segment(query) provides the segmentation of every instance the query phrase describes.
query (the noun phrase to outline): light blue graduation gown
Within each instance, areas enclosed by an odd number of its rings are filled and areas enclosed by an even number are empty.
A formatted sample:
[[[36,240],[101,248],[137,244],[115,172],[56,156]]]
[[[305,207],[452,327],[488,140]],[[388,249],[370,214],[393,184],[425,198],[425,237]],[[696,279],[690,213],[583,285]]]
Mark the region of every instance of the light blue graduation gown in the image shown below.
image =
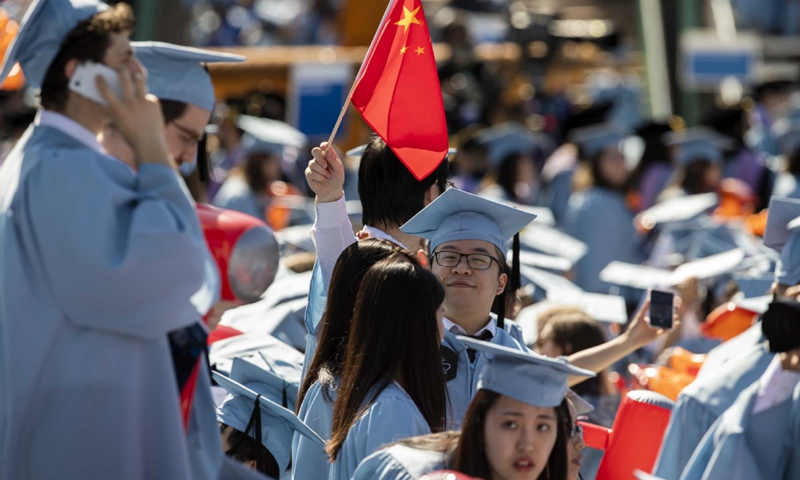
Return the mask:
[[[304,422],[324,440],[328,441],[331,436],[333,413],[333,404],[336,398],[336,390],[325,391],[320,383],[316,382],[310,387],[298,412],[298,417]],[[328,478],[330,465],[324,447],[295,432],[292,443],[292,478],[296,480],[315,479],[323,479]]]
[[[0,170],[0,345],[0,478],[16,479],[85,478],[191,478],[190,469],[167,333],[194,324],[199,318],[189,299],[203,283],[205,244],[196,234],[201,230],[195,211],[175,172],[165,165],[143,164],[136,176],[128,167],[50,126],[29,127]]]
[[[431,433],[429,426],[413,401],[396,383],[392,382],[379,394],[374,402],[368,406],[365,412],[352,426],[339,452],[336,460],[331,464],[329,480],[350,480],[360,462],[379,449],[392,443],[410,437]]]
[[[562,226],[564,223],[570,197],[572,194],[572,181],[574,173],[574,167],[557,173],[543,192],[544,206],[550,208],[556,221],[557,225]]]
[[[585,243],[587,247],[587,253],[575,265],[574,283],[587,292],[608,294],[610,285],[600,280],[599,273],[612,261],[640,264],[644,259],[633,223],[634,216],[627,207],[622,194],[601,188],[591,188],[572,195],[567,208],[564,225],[566,233]]]
[[[353,480],[416,480],[428,473],[449,468],[451,460],[446,453],[432,450],[424,450],[398,444],[375,452],[360,463],[353,476]]]
[[[793,450],[798,446],[791,443],[796,434],[791,431],[791,422],[786,421],[791,417],[792,405],[792,398],[759,413],[751,414],[759,389],[758,380],[742,392],[730,408],[724,413],[707,433],[691,458],[681,477],[682,480],[788,480],[798,478],[785,476]]]
[[[739,350],[739,354],[725,363],[720,363],[719,367],[700,376],[682,391],[672,412],[655,469],[654,474],[667,480],[678,480],[682,472],[705,434],[723,413],[734,403],[741,392],[762,376],[772,359],[764,344],[758,344],[747,349]]]
[[[243,178],[236,176],[230,176],[224,182],[212,201],[212,204],[220,208],[229,209],[250,215],[263,220],[265,219],[265,209],[260,205],[257,197]]]
[[[456,335],[446,330],[442,344],[443,350],[447,349],[457,357],[456,376],[447,381],[447,390],[449,403],[448,418],[448,430],[460,429],[469,405],[477,390],[477,384],[479,375],[488,362],[486,354],[482,352],[476,352],[475,361],[471,362],[465,345],[456,339]],[[491,343],[523,351],[529,351],[526,347],[518,342],[503,330],[498,329],[496,335],[491,339]],[[446,378],[452,377],[451,370],[454,366],[451,359],[452,355],[445,352],[443,356],[443,366]]]

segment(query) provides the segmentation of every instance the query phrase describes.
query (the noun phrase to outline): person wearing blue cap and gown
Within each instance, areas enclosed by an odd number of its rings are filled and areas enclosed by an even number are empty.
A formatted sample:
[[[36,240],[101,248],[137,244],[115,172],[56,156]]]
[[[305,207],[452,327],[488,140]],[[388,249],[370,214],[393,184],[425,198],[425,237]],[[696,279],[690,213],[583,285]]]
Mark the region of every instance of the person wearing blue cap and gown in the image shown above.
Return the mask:
[[[773,127],[774,134],[779,141],[780,149],[784,158],[785,169],[777,175],[772,192],[774,196],[800,199],[800,118],[790,118],[777,121]]]
[[[288,193],[294,195],[300,195],[299,191],[289,183],[283,164],[284,148],[289,146],[299,150],[306,147],[307,138],[302,133],[287,124],[277,120],[241,115],[237,118],[236,126],[244,132],[241,141],[243,157],[241,165],[231,170],[211,203],[219,207],[239,211],[262,219],[266,218],[266,212],[273,200],[272,185],[276,182],[282,182]],[[303,212],[293,209],[289,224],[304,224],[310,221]]]
[[[798,478],[800,471],[800,446],[798,442],[798,419],[797,414],[800,409],[800,303],[795,299],[781,299],[774,300],[764,315],[761,325],[769,346],[771,361],[763,375],[740,394],[731,407],[726,410],[704,436],[681,476],[683,480],[740,479],[765,479],[786,480]]]
[[[296,433],[300,434],[322,446],[323,440],[291,411],[274,401],[275,390],[270,386],[272,379],[265,370],[243,359],[235,359],[229,377],[218,372],[213,373],[214,380],[228,391],[228,395],[217,409],[217,420],[221,425],[219,432],[227,455],[277,480],[287,471],[291,460],[291,438]]]
[[[758,380],[767,368],[772,358],[760,332],[760,323],[718,347],[709,354],[709,364],[703,367],[695,380],[680,393],[670,419],[655,468],[654,473],[668,480],[678,480],[704,436],[718,419],[735,401],[742,391]],[[800,281],[800,230],[789,231],[788,225],[800,212],[800,201],[773,197],[764,238],[765,244],[770,247],[781,250],[781,258],[775,272],[775,292],[778,297],[793,289]]]
[[[331,280],[330,290],[319,335],[319,344],[310,364],[306,366],[306,375],[303,379],[297,400],[299,417],[326,440],[330,438],[333,419],[333,406],[340,383],[353,314],[362,279],[371,267],[400,249],[400,247],[386,240],[370,238],[349,245],[337,261]],[[323,448],[299,435],[294,436],[292,448],[293,461],[292,477],[301,480],[307,478],[327,478],[329,469],[328,457]]]
[[[168,150],[184,176],[197,166],[197,150],[211,116],[215,101],[214,87],[203,64],[215,62],[241,62],[245,57],[208,51],[158,42],[132,42],[138,58],[147,70],[149,91],[159,99],[165,123],[165,136]],[[210,376],[206,368],[198,368],[187,432],[193,479],[217,478],[223,467],[218,431],[213,414],[215,408],[211,394]],[[206,250],[204,284],[191,299],[200,316],[205,315],[219,299],[220,281],[216,263]],[[109,123],[97,138],[107,152],[135,169],[132,151],[113,125]],[[197,333],[195,341],[200,353],[204,350],[206,332],[198,316],[198,323],[186,329],[170,333],[170,339],[189,338],[190,331]],[[208,363],[205,353],[201,353],[194,363],[202,366]],[[204,241],[201,231],[197,232],[200,239]]]
[[[404,248],[415,250],[422,244],[422,239],[402,232],[399,227],[437,197],[445,191],[450,163],[445,159],[428,177],[418,182],[386,143],[378,137],[373,137],[362,152],[358,174],[358,186],[362,210],[363,228],[359,234],[360,238],[371,237],[387,240]],[[315,222],[310,232],[316,248],[317,256],[310,285],[308,305],[304,321],[308,332],[306,347],[306,366],[311,364],[333,269],[339,256],[347,246],[358,240],[354,234],[347,212],[343,188],[345,176],[344,167],[334,148],[328,148],[326,143],[312,150],[313,158],[305,172],[309,187],[316,194],[315,211]],[[323,156],[323,148],[327,148]]]
[[[401,231],[429,239],[430,267],[434,274],[441,279],[445,289],[445,337],[442,343],[443,358],[449,401],[449,428],[456,428],[460,426],[467,408],[477,389],[477,378],[489,360],[481,353],[472,351],[453,339],[458,334],[469,334],[495,344],[527,352],[526,346],[500,327],[498,317],[490,311],[496,298],[503,295],[507,285],[509,269],[504,261],[511,237],[534,219],[535,215],[474,195],[455,189],[450,189],[401,227]],[[647,326],[640,311],[625,334],[610,342],[573,354],[569,360],[584,368],[601,371],[612,363],[665,333]],[[582,379],[572,379],[576,384]]]
[[[629,173],[619,146],[623,136],[616,127],[606,124],[583,128],[573,133],[584,157],[590,159],[589,164],[591,183],[585,190],[575,192],[570,199],[565,217],[564,227],[566,232],[587,245],[587,252],[575,265],[573,282],[587,292],[609,294],[609,284],[600,280],[599,274],[610,262],[615,261],[637,264],[644,260],[640,250],[640,241],[634,227],[633,214],[626,204],[625,188]]]
[[[335,402],[331,438],[325,447],[331,461],[329,479],[350,479],[361,460],[380,448],[401,439],[445,430],[447,395],[445,389],[440,348],[444,291],[436,277],[421,265],[414,255],[408,252],[398,251],[371,267],[363,278],[354,312],[340,384]]]
[[[542,473],[552,480],[567,480],[567,449],[568,439],[567,426],[571,420],[566,398],[568,377],[592,377],[594,373],[571,365],[564,358],[552,359],[459,335],[455,340],[491,358],[479,377],[478,390],[467,412],[458,445],[454,454],[453,468],[457,471],[479,478],[490,480],[515,477],[522,474],[530,478],[541,478]]]
[[[167,148],[161,111],[147,92],[143,71],[127,39],[133,28],[133,14],[125,3],[110,7],[94,1],[33,1],[3,62],[2,79],[19,60],[29,86],[41,89],[42,110],[0,170],[0,340],[5,346],[0,355],[0,478],[192,478],[177,383],[167,333],[196,324],[199,312],[191,300],[204,283],[206,249],[192,203],[181,184]],[[83,61],[101,62],[118,73],[122,98],[98,81],[98,89],[107,106],[69,89],[68,82]],[[95,137],[110,119],[133,149],[138,174],[103,153]]]
[[[696,127],[685,130],[665,134],[665,142],[671,149],[674,164],[677,168],[669,185],[659,197],[659,201],[676,197],[718,192],[722,176],[722,165],[724,158],[724,150],[731,149],[734,144],[733,140],[706,127]]]

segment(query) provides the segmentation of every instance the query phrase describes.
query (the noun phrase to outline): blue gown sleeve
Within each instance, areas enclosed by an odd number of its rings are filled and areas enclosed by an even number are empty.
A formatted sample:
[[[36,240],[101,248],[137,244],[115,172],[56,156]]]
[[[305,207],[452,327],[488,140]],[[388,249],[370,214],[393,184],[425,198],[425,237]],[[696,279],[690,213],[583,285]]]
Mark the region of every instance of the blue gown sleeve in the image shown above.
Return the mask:
[[[372,454],[362,461],[357,468],[351,480],[416,480],[410,474],[407,469],[394,459],[394,458],[387,450],[383,449]]]
[[[204,277],[205,242],[196,235],[201,229],[193,205],[180,185],[176,173],[165,165],[142,164],[133,187],[116,181],[100,162],[109,161],[104,158],[86,158],[85,151],[71,156],[69,151],[57,151],[53,158],[37,166],[27,178],[29,197],[23,200],[28,209],[23,216],[29,223],[21,226],[25,242],[38,250],[43,262],[35,266],[46,279],[52,295],[70,322],[78,326],[147,338],[158,338],[169,332],[197,321],[197,313],[188,300],[201,287]],[[79,185],[93,185],[83,190]]]
[[[716,415],[706,409],[703,404],[691,397],[681,395],[672,411],[671,417],[664,437],[660,453],[653,474],[668,480],[677,480],[681,478],[681,474],[706,434],[717,419]]]

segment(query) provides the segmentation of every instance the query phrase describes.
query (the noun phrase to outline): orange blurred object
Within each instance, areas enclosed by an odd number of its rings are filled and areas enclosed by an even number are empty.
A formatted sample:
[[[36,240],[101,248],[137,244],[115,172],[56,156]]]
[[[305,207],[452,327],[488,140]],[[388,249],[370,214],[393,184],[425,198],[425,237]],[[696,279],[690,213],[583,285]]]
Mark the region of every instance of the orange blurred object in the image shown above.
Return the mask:
[[[696,354],[679,347],[673,348],[669,359],[669,363],[672,368],[680,372],[684,372],[694,377],[697,375],[707,356],[703,354]]]
[[[0,56],[4,57],[6,51],[15,37],[18,31],[18,25],[14,20],[10,19],[7,13],[4,9],[0,8]],[[24,86],[25,82],[24,76],[18,63],[16,64],[7,77],[0,86],[1,90],[19,90]]]
[[[745,218],[745,224],[751,232],[755,235],[763,237],[766,228],[768,213],[768,209],[765,209],[758,213],[750,215]]]
[[[268,224],[274,231],[278,231],[288,226],[289,224],[292,210],[302,205],[305,199],[297,188],[288,183],[280,181],[275,181],[269,187],[269,193],[271,200],[269,207],[265,210],[265,218]]]
[[[680,392],[696,379],[696,373],[693,375],[687,372],[677,370],[672,368],[662,366],[660,367],[651,367],[645,370],[648,377],[648,389],[661,394],[674,401],[676,401]]]
[[[706,320],[701,326],[702,334],[706,337],[714,339],[720,339],[724,342],[738,335],[751,327],[758,313],[743,308],[738,306],[733,302],[729,302],[714,309],[708,316]]]
[[[758,202],[758,197],[747,184],[740,180],[731,178],[727,178],[722,181],[719,191],[719,205],[715,211],[714,216],[721,219],[742,218],[755,213],[755,207]]]

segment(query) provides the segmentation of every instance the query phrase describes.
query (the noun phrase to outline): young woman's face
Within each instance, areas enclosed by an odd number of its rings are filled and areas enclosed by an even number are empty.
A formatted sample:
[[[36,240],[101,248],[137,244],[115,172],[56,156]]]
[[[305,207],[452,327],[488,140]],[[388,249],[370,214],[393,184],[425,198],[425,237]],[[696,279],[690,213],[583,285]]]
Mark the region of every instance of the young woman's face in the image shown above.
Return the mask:
[[[557,438],[557,415],[554,407],[537,407],[523,403],[502,395],[487,412],[484,427],[484,438],[485,452],[490,468],[491,480],[536,479],[544,470]]]
[[[568,459],[567,466],[567,480],[578,480],[579,476],[582,456],[582,450],[585,446],[582,433],[576,433],[575,435],[567,439],[567,455]],[[577,412],[571,400],[568,401],[571,422],[575,422],[577,418]]]

